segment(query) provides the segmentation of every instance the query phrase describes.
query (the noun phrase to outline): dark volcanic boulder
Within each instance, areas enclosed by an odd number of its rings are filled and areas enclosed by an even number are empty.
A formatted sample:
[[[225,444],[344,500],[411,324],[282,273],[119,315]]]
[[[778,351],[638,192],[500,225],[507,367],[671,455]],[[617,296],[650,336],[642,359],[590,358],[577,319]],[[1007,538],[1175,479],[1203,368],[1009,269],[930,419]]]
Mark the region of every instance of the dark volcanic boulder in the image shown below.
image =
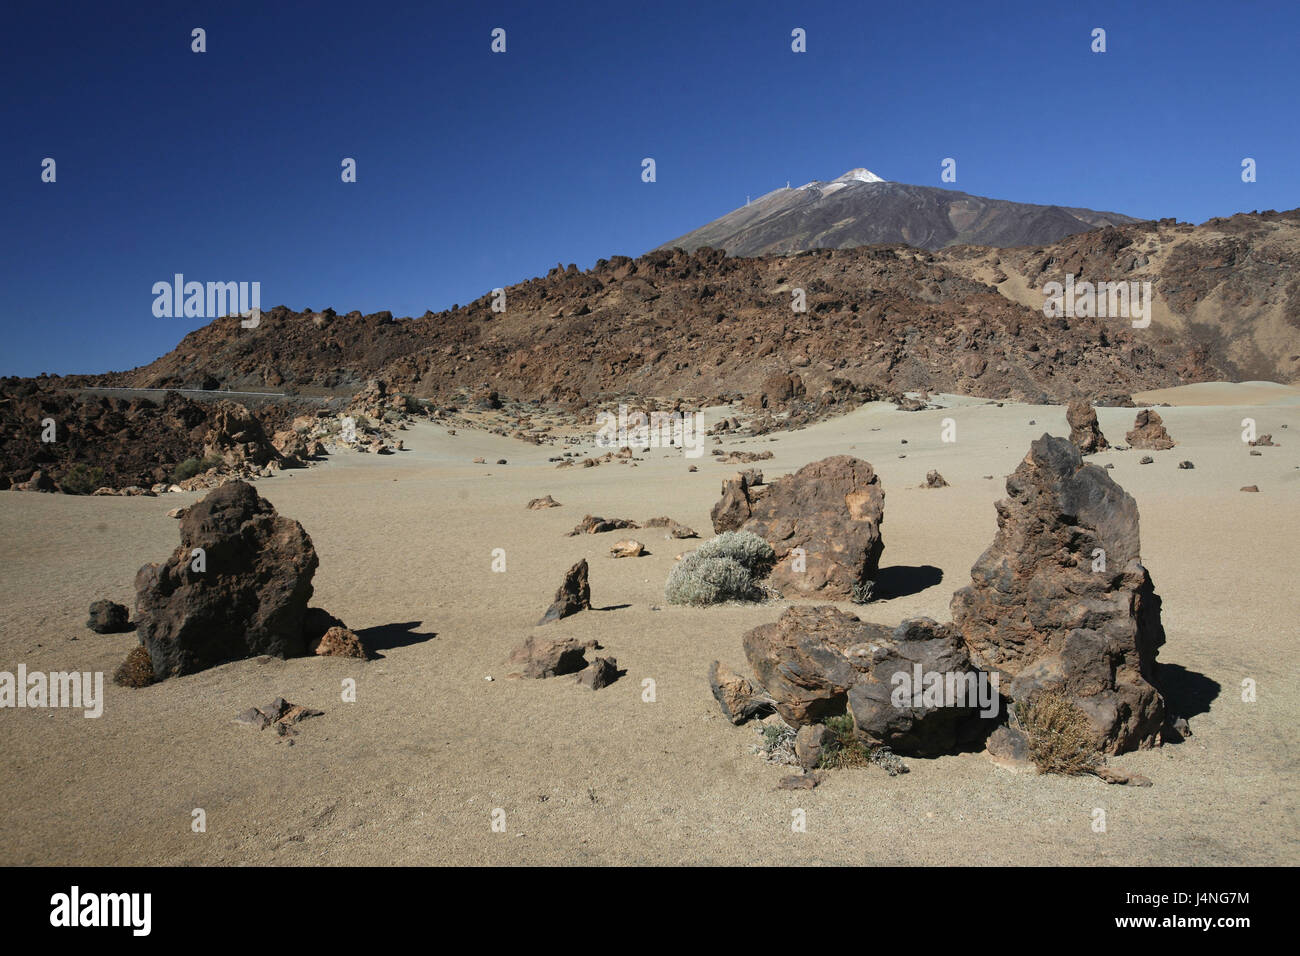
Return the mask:
[[[590,591],[588,579],[588,564],[583,558],[567,571],[563,582],[557,590],[554,601],[539,622],[539,625],[548,623],[590,608]]]
[[[860,676],[847,655],[849,647],[887,636],[890,629],[877,625],[864,623],[853,615],[829,606],[795,606],[787,609],[776,622],[757,626],[742,637],[745,654],[758,682],[774,702],[775,709],[786,722],[794,726],[818,722],[846,711],[848,690]]]
[[[788,608],[777,622],[758,626],[744,635],[743,645],[750,664],[781,717],[796,727],[818,723],[847,711],[853,718],[857,735],[870,746],[887,746],[902,755],[929,756],[948,752],[956,745],[960,724],[974,712],[978,677],[957,631],[926,618],[908,620],[893,628],[868,622],[830,606]],[[941,691],[949,685],[963,687],[961,699],[921,693],[937,679]]]
[[[959,633],[953,627],[925,618],[904,620],[887,637],[874,639],[853,652],[855,665],[863,674],[848,691],[848,702],[858,736],[873,746],[886,746],[900,755],[934,756],[949,752],[956,746],[961,724],[976,713],[983,676],[973,668]],[[999,704],[997,696],[986,689],[991,707]]]
[[[1126,439],[1131,447],[1144,450],[1169,450],[1176,444],[1168,434],[1158,413],[1153,409],[1141,409],[1136,416],[1134,429],[1126,433]]]
[[[1079,447],[1082,454],[1091,454],[1108,448],[1109,444],[1100,430],[1095,410],[1086,399],[1075,399],[1070,401],[1067,410],[1067,421],[1071,429],[1070,440]]]
[[[1045,435],[1033,442],[1028,455],[1006,482],[1008,497],[996,503],[998,528],[993,542],[972,568],[972,584],[956,592],[951,603],[954,625],[962,634],[976,666],[1001,674],[1001,692],[1021,701],[1038,689],[1062,689],[1089,716],[1100,751],[1116,753],[1154,744],[1164,718],[1163,699],[1152,684],[1158,648],[1164,641],[1159,599],[1140,557],[1139,522],[1137,503],[1100,468],[1083,462],[1078,448],[1068,440]]]
[[[89,608],[89,617],[86,626],[97,633],[117,633],[130,630],[128,609],[123,605],[106,600],[99,600],[92,603]]]
[[[884,489],[869,462],[842,454],[811,463],[793,474],[774,481],[763,496],[749,501],[751,515],[740,527],[765,539],[776,553],[777,561],[767,582],[787,596],[807,596],[830,600],[869,600],[883,548],[880,527],[883,520]],[[743,482],[735,490],[748,493]]]
[[[146,564],[136,575],[136,615],[141,641],[148,650],[157,679],[191,673],[230,660],[264,654],[282,657],[301,655],[305,652],[304,621],[318,559],[310,538],[297,521],[283,517],[247,483],[235,481],[221,486],[191,508],[181,522],[181,547],[162,564]],[[194,549],[202,549],[202,570],[197,569]]]

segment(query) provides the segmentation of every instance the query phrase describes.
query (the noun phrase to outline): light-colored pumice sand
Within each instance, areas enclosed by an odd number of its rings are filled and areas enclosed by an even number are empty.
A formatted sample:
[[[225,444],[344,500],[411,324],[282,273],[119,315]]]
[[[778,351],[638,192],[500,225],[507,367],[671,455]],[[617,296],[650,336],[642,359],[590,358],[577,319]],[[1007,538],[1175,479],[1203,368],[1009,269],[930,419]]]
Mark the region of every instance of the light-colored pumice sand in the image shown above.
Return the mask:
[[[778,791],[785,770],[750,754],[755,729],[729,725],[710,696],[705,671],[713,658],[748,673],[739,638],[748,627],[777,619],[784,604],[690,610],[665,605],[662,587],[675,555],[695,544],[640,530],[650,557],[612,560],[607,549],[627,532],[565,538],[585,513],[638,519],[666,513],[709,536],[709,510],[732,467],[653,448],[637,464],[561,469],[545,461],[558,450],[424,424],[403,435],[413,450],[391,457],[344,454],[319,467],[258,482],[258,491],[308,530],[321,557],[313,603],[340,616],[383,654],[368,664],[338,659],[246,660],[138,691],[107,685],[102,718],[66,711],[0,710],[0,864],[585,864],[1297,864],[1297,576],[1300,506],[1300,410],[1281,404],[1161,408],[1176,449],[1094,455],[1141,506],[1143,555],[1165,607],[1162,661],[1175,668],[1194,735],[1184,743],[1116,758],[1114,764],[1155,781],[1149,790],[1007,771],[977,753],[908,762],[911,773],[892,779],[877,769],[834,771],[816,791]],[[776,452],[759,466],[770,479],[829,454],[852,453],[873,462],[887,490],[882,567],[939,567],[941,583],[852,611],[885,624],[918,614],[947,620],[949,600],[995,532],[994,500],[1036,436],[1068,433],[1064,409],[948,400],[954,407],[907,414],[879,404],[810,428],[725,446]],[[133,577],[140,564],[163,559],[178,543],[177,523],[164,512],[200,497],[86,498],[11,492],[0,495],[0,670],[99,670],[110,676],[137,637],[94,634],[84,627],[88,604],[101,597],[134,606]],[[595,694],[568,679],[508,680],[507,654],[531,633],[566,569],[587,557],[595,609],[546,627],[545,634],[599,639],[627,675]],[[326,711],[302,725],[294,747],[231,721],[237,712],[279,696]],[[1246,414],[1281,445],[1252,458],[1239,435]],[[1112,442],[1122,442],[1135,410],[1099,408],[1101,426]],[[564,507],[528,512],[526,501],[550,493]],[[937,491],[917,487],[934,467],[952,484]],[[358,702],[340,701],[341,680],[356,678]],[[957,442],[939,441],[944,417],[957,421]],[[206,810],[207,833],[191,833],[192,809]],[[1244,678],[1258,682],[1258,702],[1242,702]],[[792,810],[806,810],[807,833],[792,832]],[[490,570],[496,547],[506,549],[506,573]],[[506,833],[492,832],[493,809],[506,811]],[[1094,809],[1106,810],[1106,832],[1094,832]],[[654,681],[656,701],[643,701],[644,681]],[[509,465],[473,465],[476,455]]]

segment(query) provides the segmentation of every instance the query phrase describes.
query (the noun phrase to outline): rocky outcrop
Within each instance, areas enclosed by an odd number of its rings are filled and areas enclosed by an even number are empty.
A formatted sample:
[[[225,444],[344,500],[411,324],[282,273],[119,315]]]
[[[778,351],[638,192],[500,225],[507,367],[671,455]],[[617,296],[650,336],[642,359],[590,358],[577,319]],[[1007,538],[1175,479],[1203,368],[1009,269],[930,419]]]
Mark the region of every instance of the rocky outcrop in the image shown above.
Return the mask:
[[[613,530],[634,529],[639,529],[640,525],[636,521],[629,519],[605,519],[599,516],[585,515],[581,522],[571,531],[566,534],[571,537],[586,534],[597,534]]]
[[[16,491],[28,491],[50,493],[56,493],[61,490],[54,480],[44,471],[38,469],[32,473],[28,480],[14,483],[12,487]]]
[[[1100,468],[1083,462],[1078,447],[1066,439],[1045,436],[1033,442],[1029,454],[1006,482],[1007,498],[997,502],[998,529],[993,542],[972,568],[972,584],[956,592],[951,603],[953,619],[977,667],[1000,675],[1001,692],[1019,702],[1045,688],[1064,691],[1089,718],[1099,751],[1117,753],[1154,744],[1164,719],[1164,702],[1153,684],[1158,649],[1164,641],[1159,598],[1141,561],[1137,503]]]
[[[1126,440],[1132,448],[1144,450],[1169,450],[1176,444],[1168,434],[1158,413],[1153,409],[1140,409],[1136,416],[1134,429],[1126,433]]]
[[[805,388],[802,378],[795,372],[776,372],[766,377],[758,391],[746,396],[744,402],[747,406],[758,409],[765,409],[781,406],[795,398],[804,397]]]
[[[582,643],[571,637],[552,639],[539,639],[535,636],[529,636],[524,643],[513,651],[509,658],[509,663],[522,665],[521,677],[537,679],[575,673],[587,668],[586,652],[596,647],[595,642]]]
[[[576,563],[567,571],[563,582],[557,590],[554,601],[538,623],[540,625],[552,622],[590,608],[590,589],[588,579],[588,565],[584,558]]]
[[[306,719],[322,716],[324,712],[302,705],[292,704],[282,697],[277,697],[273,702],[260,708],[249,708],[236,716],[233,722],[260,730],[273,728],[278,737],[294,736],[298,733],[292,727]]]
[[[930,756],[948,752],[957,744],[961,722],[972,715],[978,699],[977,680],[961,638],[954,629],[925,618],[911,619],[893,628],[865,622],[832,606],[788,608],[777,622],[758,626],[744,635],[743,644],[749,664],[783,720],[796,727],[815,724],[846,712],[852,715],[857,735],[870,746],[885,746],[902,755]],[[951,674],[954,690],[960,689],[962,697],[936,697],[929,675],[937,675],[942,690]]]
[[[261,422],[251,414],[243,404],[222,400],[211,417],[210,426],[203,440],[204,458],[219,458],[229,467],[262,467],[273,461],[279,461],[281,456],[266,435]]]
[[[1091,454],[1108,448],[1109,444],[1100,430],[1095,410],[1086,399],[1072,399],[1067,408],[1067,421],[1070,427],[1070,440],[1079,447],[1082,454]]]
[[[691,528],[667,516],[659,516],[646,519],[640,527],[646,529],[665,527],[668,537],[676,539],[690,539],[697,538],[698,534]]]
[[[725,483],[723,498],[713,509],[715,531],[726,531],[747,509],[749,514],[737,527],[761,536],[772,546],[777,560],[766,582],[787,596],[802,596],[863,602],[870,600],[883,548],[880,527],[883,520],[884,489],[869,462],[843,454],[814,462],[770,484],[762,496],[755,498],[743,476]]]
[[[300,655],[305,651],[304,621],[318,559],[310,538],[297,521],[283,517],[246,482],[234,481],[219,487],[191,508],[180,523],[181,546],[164,562],[147,564],[136,574],[136,616],[141,642],[147,649],[158,680],[190,673],[227,661],[262,654],[284,657]]]

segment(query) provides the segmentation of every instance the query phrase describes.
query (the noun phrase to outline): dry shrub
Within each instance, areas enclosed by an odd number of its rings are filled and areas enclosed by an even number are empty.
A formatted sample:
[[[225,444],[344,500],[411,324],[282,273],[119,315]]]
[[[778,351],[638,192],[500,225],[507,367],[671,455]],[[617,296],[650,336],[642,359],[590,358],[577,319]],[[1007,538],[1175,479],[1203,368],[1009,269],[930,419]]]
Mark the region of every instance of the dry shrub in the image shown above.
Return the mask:
[[[147,686],[155,682],[156,678],[149,653],[144,646],[139,645],[132,649],[123,663],[116,671],[113,678],[114,682],[120,686],[137,688]]]
[[[1092,773],[1102,761],[1088,718],[1065,693],[1050,690],[1038,692],[1015,706],[1016,720],[1027,741],[1031,759],[1042,773],[1073,775]]]
[[[871,762],[871,752],[857,736],[853,717],[848,714],[827,718],[824,724],[825,730],[819,767],[827,769],[868,766]]]

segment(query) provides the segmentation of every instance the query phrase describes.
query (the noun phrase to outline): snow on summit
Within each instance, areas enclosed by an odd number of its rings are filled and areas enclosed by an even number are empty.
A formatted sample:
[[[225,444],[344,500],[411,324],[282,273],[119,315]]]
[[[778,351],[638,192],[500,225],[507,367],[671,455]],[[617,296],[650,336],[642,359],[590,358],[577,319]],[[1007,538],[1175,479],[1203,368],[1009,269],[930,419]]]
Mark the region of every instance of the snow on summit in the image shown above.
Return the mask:
[[[818,189],[824,195],[828,195],[853,182],[880,183],[888,181],[864,168],[855,168],[838,177],[828,183],[815,180],[803,185],[799,189]]]
[[[886,180],[867,169],[863,168],[855,168],[838,177],[834,182],[842,182],[857,181],[869,183],[878,182],[886,182]]]

